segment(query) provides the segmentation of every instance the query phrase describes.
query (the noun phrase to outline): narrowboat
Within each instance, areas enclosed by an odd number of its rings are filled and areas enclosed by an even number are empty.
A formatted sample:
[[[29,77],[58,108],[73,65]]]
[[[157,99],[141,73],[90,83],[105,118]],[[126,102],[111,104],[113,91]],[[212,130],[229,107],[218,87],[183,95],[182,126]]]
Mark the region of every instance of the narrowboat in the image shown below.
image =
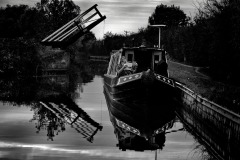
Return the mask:
[[[112,99],[122,102],[131,102],[135,105],[139,105],[143,103],[145,104],[152,103],[157,100],[157,104],[169,101],[174,94],[175,82],[168,77],[168,69],[166,53],[165,49],[155,48],[149,48],[142,46],[138,47],[125,47],[117,51],[111,52],[110,61],[108,67],[107,72],[104,76],[104,92]],[[119,69],[121,65],[124,65],[123,70]],[[138,102],[140,98],[141,102]]]

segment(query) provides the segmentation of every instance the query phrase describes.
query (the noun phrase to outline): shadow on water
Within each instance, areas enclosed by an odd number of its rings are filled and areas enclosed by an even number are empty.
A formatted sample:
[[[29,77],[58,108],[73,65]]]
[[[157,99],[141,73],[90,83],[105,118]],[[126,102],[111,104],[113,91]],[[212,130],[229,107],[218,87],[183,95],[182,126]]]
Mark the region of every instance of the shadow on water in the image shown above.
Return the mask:
[[[28,105],[34,112],[33,118],[29,122],[35,123],[36,133],[38,133],[42,130],[45,130],[47,133],[47,140],[53,141],[55,136],[62,132],[66,131],[66,125],[70,125],[74,129],[90,142],[93,142],[93,138],[96,133],[103,128],[99,123],[95,121],[79,106],[73,100],[79,99],[83,90],[83,85],[92,81],[95,75],[101,75],[102,73],[99,64],[95,63],[86,62],[76,66],[72,66],[70,69],[63,72],[53,72],[55,71],[46,72],[40,76],[27,78],[21,77],[16,77],[15,79],[3,78],[0,79],[0,100],[4,103],[9,103],[15,106]],[[94,68],[94,72],[92,71]]]

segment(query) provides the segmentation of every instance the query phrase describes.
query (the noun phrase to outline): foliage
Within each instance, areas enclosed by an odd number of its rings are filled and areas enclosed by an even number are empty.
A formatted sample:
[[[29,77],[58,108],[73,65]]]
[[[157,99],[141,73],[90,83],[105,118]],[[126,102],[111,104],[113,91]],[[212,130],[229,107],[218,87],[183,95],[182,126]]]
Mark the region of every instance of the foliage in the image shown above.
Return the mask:
[[[36,9],[40,12],[39,13],[43,14],[46,19],[45,23],[44,21],[45,31],[47,28],[48,32],[48,33],[43,36],[46,36],[59,28],[65,24],[69,21],[76,17],[80,12],[80,7],[76,5],[71,1],[73,0],[42,0],[41,3],[37,3],[36,5]]]
[[[209,47],[208,51],[209,59],[210,63],[209,64],[212,72],[216,78],[219,78],[225,81],[232,82],[237,82],[239,79],[236,73],[240,67],[239,63],[240,59],[240,40],[239,42],[240,30],[239,26],[240,24],[240,2],[236,0],[207,0],[202,9],[200,9],[199,14],[195,18],[196,26],[201,26],[207,29],[208,35],[209,36],[211,35],[212,39],[209,42]],[[208,37],[203,37],[204,42]],[[207,24],[204,26],[201,24]]]
[[[125,47],[140,46],[142,43],[144,38],[145,40],[146,38],[146,31],[148,31],[144,28],[140,28],[138,32],[137,33],[131,32],[126,31],[126,33],[131,33],[129,34],[113,34],[112,32],[108,32],[105,34],[104,35],[103,40],[95,41],[95,44],[94,42],[91,50],[91,54],[98,55],[102,55],[109,56],[109,55],[113,50],[117,50],[123,48],[121,47]]]
[[[180,8],[173,5],[171,6],[169,6],[161,4],[156,7],[155,10],[149,18],[148,22],[149,22],[150,25],[160,24],[164,24],[165,25],[169,28],[179,26],[185,26],[187,25],[190,18],[186,16],[186,15]]]
[[[101,41],[96,41],[93,45],[91,51],[92,54],[97,55],[106,55],[108,56],[112,50],[117,50],[124,46],[123,45],[126,39],[127,38],[123,35],[119,34],[114,34],[111,32],[107,32],[104,36],[103,40]]]
[[[0,42],[5,45],[1,45],[0,54],[1,57],[0,62],[0,69],[4,71],[4,76],[25,76],[31,75],[35,74],[35,70],[36,66],[39,62],[37,55],[36,49],[35,48],[35,44],[34,40],[25,40],[22,38],[18,38],[14,39],[1,39]]]
[[[209,73],[213,77],[219,80],[230,83],[237,83],[239,79],[236,73],[240,67],[239,63],[240,59],[240,43],[239,39],[240,35],[240,27],[239,29],[240,21],[240,2],[235,0],[234,1],[228,0],[207,0],[203,5],[203,7],[199,9],[198,13],[194,19],[194,24],[189,25],[182,27],[177,27],[165,30],[163,33],[163,41],[171,57],[176,60],[182,62],[189,64],[201,66],[207,66],[209,69]]]
[[[19,24],[22,15],[23,15],[28,8],[28,6],[24,5],[16,6],[12,6],[8,5],[5,9],[1,8],[0,9],[0,36],[1,38],[6,37],[12,38],[22,36],[21,27],[20,22]]]

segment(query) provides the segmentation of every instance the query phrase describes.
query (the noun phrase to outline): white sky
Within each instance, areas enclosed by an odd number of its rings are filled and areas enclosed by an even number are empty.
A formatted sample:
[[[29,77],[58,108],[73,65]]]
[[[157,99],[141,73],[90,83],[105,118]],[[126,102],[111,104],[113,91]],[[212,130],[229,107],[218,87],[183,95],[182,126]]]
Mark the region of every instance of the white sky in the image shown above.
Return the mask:
[[[172,5],[179,6],[189,17],[194,17],[197,3],[204,0],[73,0],[76,5],[80,6],[80,7],[83,12],[95,4],[98,4],[98,8],[103,15],[106,15],[106,20],[94,28],[92,30],[97,38],[97,39],[102,38],[105,33],[109,31],[113,33],[118,33],[122,34],[126,31],[137,32],[139,28],[147,26],[148,21],[148,17],[151,16],[157,5],[161,4],[168,5]],[[8,4],[12,5],[17,4],[26,4],[32,6],[41,0],[0,0],[0,6],[4,7]]]

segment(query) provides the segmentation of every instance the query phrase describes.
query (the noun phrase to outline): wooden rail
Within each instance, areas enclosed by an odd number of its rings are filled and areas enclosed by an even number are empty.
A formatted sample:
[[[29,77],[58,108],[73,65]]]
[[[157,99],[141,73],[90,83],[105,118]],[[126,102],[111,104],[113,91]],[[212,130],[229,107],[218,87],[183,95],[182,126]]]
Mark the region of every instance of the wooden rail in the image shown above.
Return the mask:
[[[216,159],[236,159],[237,156],[240,150],[239,146],[240,144],[240,115],[237,114],[213,102],[209,101],[209,100],[198,95],[184,85],[180,83],[176,82],[176,85],[178,94],[177,99],[182,105],[178,108],[177,112],[180,113],[181,117],[186,122],[183,124],[190,126],[192,132],[199,140],[203,142],[214,156],[219,157]]]
[[[233,112],[215,103],[208,100],[209,99],[204,98],[201,96],[195,93],[191,90],[182,84],[178,82],[175,82],[177,88],[178,88],[186,94],[188,94],[184,97],[191,101],[196,101],[206,107],[231,120],[239,124],[240,124],[240,115]],[[188,95],[190,96],[187,96]],[[191,97],[193,98],[190,98]]]

